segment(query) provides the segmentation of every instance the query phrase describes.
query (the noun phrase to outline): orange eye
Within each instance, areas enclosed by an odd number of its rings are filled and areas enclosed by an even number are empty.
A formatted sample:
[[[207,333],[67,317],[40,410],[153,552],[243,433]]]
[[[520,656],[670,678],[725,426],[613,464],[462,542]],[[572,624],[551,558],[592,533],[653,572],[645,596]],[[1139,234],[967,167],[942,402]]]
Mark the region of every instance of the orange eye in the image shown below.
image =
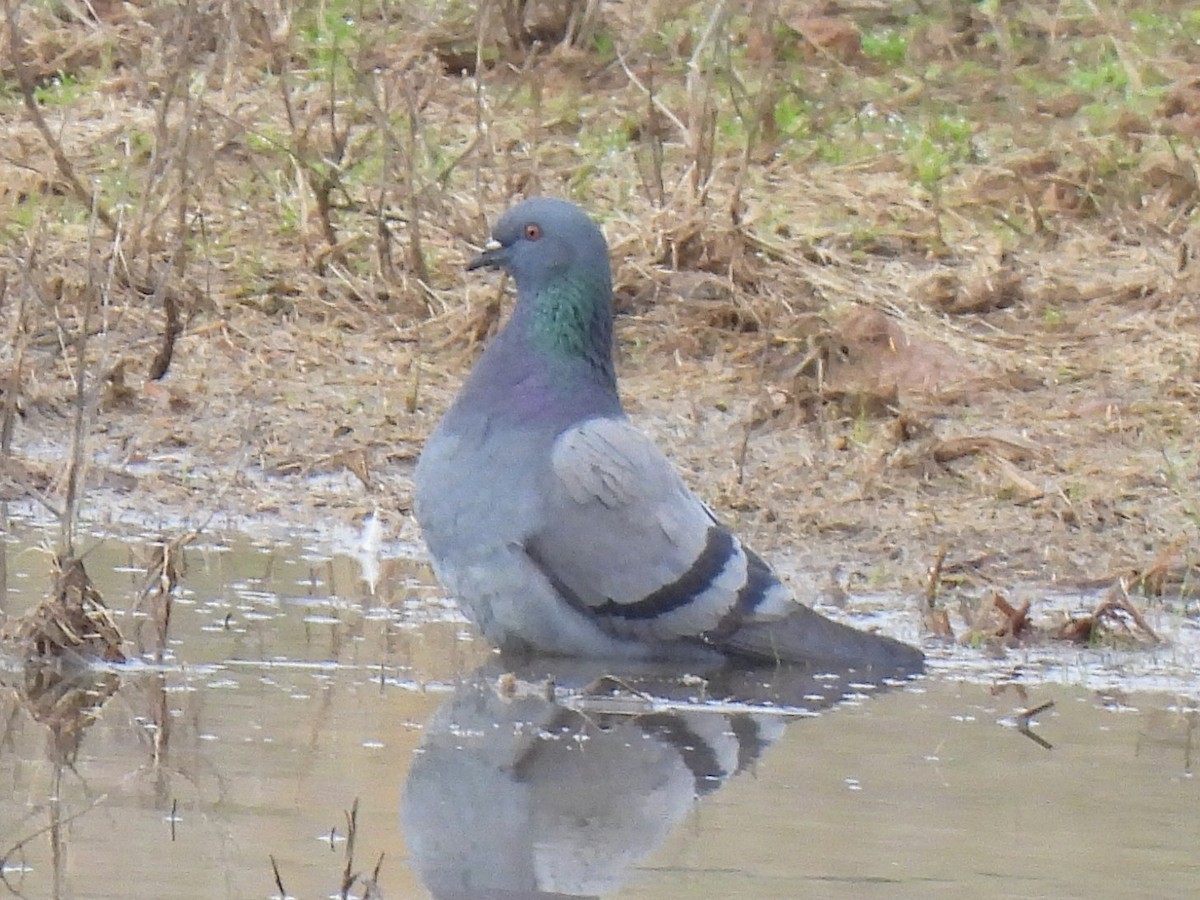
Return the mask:
[[[525,226],[524,233],[525,238],[532,241],[538,240],[542,235],[542,231],[539,225],[535,223],[530,223]]]

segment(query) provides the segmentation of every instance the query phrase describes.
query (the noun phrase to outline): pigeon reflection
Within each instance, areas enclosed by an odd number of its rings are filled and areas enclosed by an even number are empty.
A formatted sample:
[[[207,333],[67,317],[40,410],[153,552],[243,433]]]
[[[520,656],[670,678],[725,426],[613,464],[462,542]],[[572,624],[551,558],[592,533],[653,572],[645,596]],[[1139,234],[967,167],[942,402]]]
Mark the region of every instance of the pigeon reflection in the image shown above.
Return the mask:
[[[409,770],[401,806],[401,817],[413,868],[438,900],[597,897],[615,892],[633,868],[652,853],[701,798],[718,790],[732,777],[752,766],[790,723],[899,682],[847,670],[788,668],[725,670],[699,678],[645,667],[605,674],[602,662],[544,662],[510,674],[494,663],[467,676],[426,726],[424,739]]]

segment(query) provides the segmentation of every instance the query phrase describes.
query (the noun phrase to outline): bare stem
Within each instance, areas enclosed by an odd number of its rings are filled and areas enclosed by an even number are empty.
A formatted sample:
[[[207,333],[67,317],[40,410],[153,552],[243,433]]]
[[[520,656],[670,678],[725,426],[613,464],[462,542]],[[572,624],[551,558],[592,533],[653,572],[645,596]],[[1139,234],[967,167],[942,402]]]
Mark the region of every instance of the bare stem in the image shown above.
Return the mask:
[[[20,30],[17,12],[20,0],[6,0],[6,12],[9,36],[9,55],[28,115],[52,153],[59,172],[70,186],[73,194],[93,212],[95,216],[111,231],[116,231],[117,223],[115,218],[99,199],[78,177],[60,142],[54,135],[44,117],[36,99],[34,81],[22,53],[23,35]]]

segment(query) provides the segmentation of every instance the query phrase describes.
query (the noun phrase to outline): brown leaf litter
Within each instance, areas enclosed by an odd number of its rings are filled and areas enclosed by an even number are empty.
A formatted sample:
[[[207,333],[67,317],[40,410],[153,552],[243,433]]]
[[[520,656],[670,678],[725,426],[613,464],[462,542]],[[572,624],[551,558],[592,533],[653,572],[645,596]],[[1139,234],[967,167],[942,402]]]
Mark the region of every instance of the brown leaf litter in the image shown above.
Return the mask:
[[[1088,612],[1072,613],[1049,623],[1038,623],[1032,618],[1033,604],[1028,598],[1012,604],[999,589],[991,589],[973,607],[963,599],[958,606],[967,628],[956,636],[947,607],[938,602],[946,561],[947,547],[940,547],[928,572],[922,600],[923,619],[929,632],[937,637],[964,645],[1001,647],[1061,641],[1091,645],[1101,643],[1149,646],[1160,644],[1163,640],[1147,620],[1142,610],[1129,596],[1126,578],[1122,577],[1111,583],[1095,606]],[[1157,574],[1163,569],[1168,552],[1163,552],[1146,571]],[[1181,547],[1174,546],[1168,550],[1176,553]]]

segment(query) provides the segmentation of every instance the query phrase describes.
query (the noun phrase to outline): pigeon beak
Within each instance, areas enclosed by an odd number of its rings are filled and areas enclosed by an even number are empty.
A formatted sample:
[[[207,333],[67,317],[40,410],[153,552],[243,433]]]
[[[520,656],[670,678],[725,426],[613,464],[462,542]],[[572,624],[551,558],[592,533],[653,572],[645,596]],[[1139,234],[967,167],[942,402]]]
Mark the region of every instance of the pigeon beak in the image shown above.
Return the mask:
[[[468,271],[484,268],[498,269],[506,266],[508,259],[507,248],[495,240],[491,240],[484,246],[484,252],[474,257],[467,266]]]

